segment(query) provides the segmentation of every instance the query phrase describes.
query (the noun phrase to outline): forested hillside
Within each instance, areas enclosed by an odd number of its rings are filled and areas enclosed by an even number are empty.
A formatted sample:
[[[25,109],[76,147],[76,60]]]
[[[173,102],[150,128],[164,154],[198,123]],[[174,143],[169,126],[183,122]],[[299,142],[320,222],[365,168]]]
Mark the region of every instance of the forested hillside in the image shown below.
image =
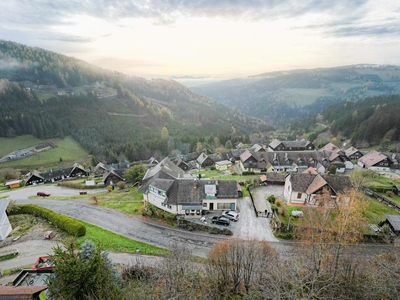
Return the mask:
[[[380,144],[384,146],[394,142],[400,141],[400,95],[394,95],[388,96],[375,97],[356,102],[347,102],[334,105],[324,110],[322,114],[325,120],[331,123],[331,130],[334,135],[341,134],[352,139],[353,143],[358,147],[363,147]],[[391,149],[382,149],[386,151]]]
[[[400,69],[396,66],[356,65],[352,66],[322,69],[300,70],[267,73],[240,80],[232,80],[195,87],[192,90],[237,110],[275,124],[283,126],[321,112],[325,108],[333,104],[345,101],[358,101],[367,97],[400,93]]]
[[[193,151],[198,141],[212,141],[217,136],[221,143],[229,142],[241,141],[245,135],[253,131],[264,131],[271,128],[264,122],[232,111],[223,105],[192,92],[177,82],[165,80],[147,80],[101,69],[79,60],[44,50],[0,40],[0,104],[2,108],[0,115],[0,136],[9,137],[24,134],[32,134],[39,138],[61,137],[70,135],[99,160],[110,162],[124,159],[133,160],[145,159],[155,154],[166,155],[172,151],[185,153]],[[102,87],[116,93],[107,95],[100,95],[97,89]],[[39,99],[37,95],[46,90],[47,98]]]

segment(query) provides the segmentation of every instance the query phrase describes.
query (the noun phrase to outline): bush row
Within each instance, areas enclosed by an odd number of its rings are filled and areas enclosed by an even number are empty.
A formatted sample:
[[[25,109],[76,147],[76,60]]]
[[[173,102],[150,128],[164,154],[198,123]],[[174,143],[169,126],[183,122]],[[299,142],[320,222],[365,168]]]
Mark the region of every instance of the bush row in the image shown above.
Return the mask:
[[[83,236],[86,234],[86,228],[84,224],[74,219],[58,213],[56,213],[50,210],[37,205],[29,204],[19,205],[20,209],[12,214],[31,214],[43,218],[47,220],[57,227],[76,237]]]
[[[242,175],[255,175],[255,172],[253,171],[246,171],[242,172]]]
[[[140,208],[141,213],[143,216],[154,217],[159,219],[163,219],[170,222],[176,220],[176,215],[173,214],[162,210],[151,204],[147,204],[147,205]]]
[[[104,184],[99,184],[92,186],[88,186],[81,184],[69,182],[60,182],[56,185],[60,186],[77,189],[89,189],[104,188]]]
[[[222,229],[215,227],[211,227],[206,225],[194,223],[190,221],[184,219],[180,219],[179,222],[178,226],[181,228],[191,231],[203,231],[207,232],[211,234],[233,235],[233,232],[227,228],[222,228]]]

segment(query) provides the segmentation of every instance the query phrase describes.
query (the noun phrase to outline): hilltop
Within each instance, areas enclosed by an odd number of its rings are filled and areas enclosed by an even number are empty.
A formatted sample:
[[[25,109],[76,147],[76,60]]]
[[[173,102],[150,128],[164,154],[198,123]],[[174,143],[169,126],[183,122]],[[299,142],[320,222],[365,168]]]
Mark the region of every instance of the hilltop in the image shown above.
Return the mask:
[[[104,160],[110,162],[126,159],[131,160],[145,159],[153,155],[166,155],[172,151],[186,153],[192,151],[199,140],[212,140],[217,137],[221,143],[240,141],[249,133],[255,131],[265,131],[271,128],[267,123],[232,110],[224,105],[197,94],[175,81],[158,79],[149,80],[99,68],[83,61],[39,48],[35,48],[8,41],[0,41],[0,103],[2,110],[0,117],[0,137],[10,137],[29,134],[41,139],[56,138],[71,136],[98,160]]]

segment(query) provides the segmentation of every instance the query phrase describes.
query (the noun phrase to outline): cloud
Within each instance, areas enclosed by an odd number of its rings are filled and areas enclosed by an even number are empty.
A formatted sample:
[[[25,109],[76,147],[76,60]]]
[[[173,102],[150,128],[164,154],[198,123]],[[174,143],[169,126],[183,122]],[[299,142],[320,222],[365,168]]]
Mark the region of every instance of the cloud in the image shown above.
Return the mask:
[[[13,59],[0,59],[0,70],[9,70],[14,68],[18,68],[22,66],[20,63]]]
[[[42,0],[39,5],[36,1],[28,0],[9,0],[0,2],[0,16],[3,21],[15,24],[32,24],[43,25],[68,24],[68,17],[80,14],[96,17],[117,23],[120,18],[149,18],[154,19],[156,24],[169,25],[180,16],[216,17],[239,18],[250,20],[258,20],[266,18],[295,17],[311,13],[328,13],[334,15],[338,13],[345,14],[353,14],[354,10],[364,5],[368,0],[304,0],[300,1],[296,0],[218,0],[185,0],[181,1],[171,0],[151,0],[145,1],[123,0],[72,0],[68,1]]]
[[[335,36],[341,37],[354,36],[373,36],[394,35],[398,36],[400,32],[399,27],[400,26],[384,25],[373,26],[345,26],[337,28],[330,30],[330,33]]]

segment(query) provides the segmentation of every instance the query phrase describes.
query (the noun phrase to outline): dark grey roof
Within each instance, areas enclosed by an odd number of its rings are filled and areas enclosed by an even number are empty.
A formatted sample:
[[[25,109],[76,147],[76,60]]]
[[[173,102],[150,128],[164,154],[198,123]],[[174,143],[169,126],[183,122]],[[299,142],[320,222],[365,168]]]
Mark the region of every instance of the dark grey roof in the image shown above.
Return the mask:
[[[234,180],[214,181],[206,180],[199,180],[179,179],[181,180],[176,180],[168,193],[168,198],[167,203],[171,205],[172,204],[180,204],[184,205],[193,204],[202,205],[202,200],[206,197],[205,188],[206,185],[217,185],[217,192],[216,197],[224,199],[237,198],[238,196],[238,191],[237,182]]]
[[[400,216],[396,215],[385,215],[385,216],[387,220],[393,228],[396,231],[400,231]]]
[[[333,175],[323,174],[321,175],[336,194],[340,193],[342,194],[344,193],[346,189],[352,188],[352,184],[348,176],[338,175]]]
[[[168,191],[174,183],[176,181],[172,179],[156,179],[151,182],[151,185],[160,190],[168,192]]]
[[[297,140],[295,141],[281,141],[282,144],[287,148],[296,147],[300,147],[304,148],[311,143],[309,142],[311,141],[303,140]]]
[[[313,181],[316,175],[312,174],[306,174],[301,173],[297,174],[292,174],[290,175],[290,179],[292,183],[292,190],[295,192],[300,192],[305,193],[310,185]]]
[[[293,191],[302,192],[306,192],[308,188],[314,180],[315,177],[320,176],[323,178],[336,194],[340,193],[344,193],[346,189],[351,188],[352,186],[351,182],[348,176],[336,175],[330,175],[324,174],[320,175],[316,174],[311,174],[300,173],[296,174],[291,174],[290,181],[291,179]]]

